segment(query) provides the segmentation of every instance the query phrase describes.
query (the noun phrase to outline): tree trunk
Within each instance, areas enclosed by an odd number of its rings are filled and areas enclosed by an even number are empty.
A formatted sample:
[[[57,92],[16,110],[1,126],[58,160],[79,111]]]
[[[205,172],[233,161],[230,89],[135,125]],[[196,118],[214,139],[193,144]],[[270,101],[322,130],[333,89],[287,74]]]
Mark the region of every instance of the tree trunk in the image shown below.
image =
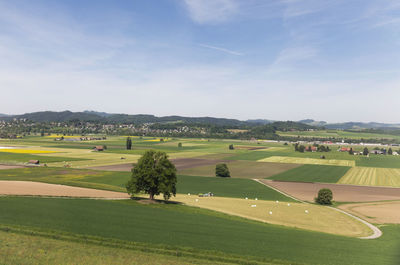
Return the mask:
[[[154,193],[150,192],[150,200],[154,200]]]

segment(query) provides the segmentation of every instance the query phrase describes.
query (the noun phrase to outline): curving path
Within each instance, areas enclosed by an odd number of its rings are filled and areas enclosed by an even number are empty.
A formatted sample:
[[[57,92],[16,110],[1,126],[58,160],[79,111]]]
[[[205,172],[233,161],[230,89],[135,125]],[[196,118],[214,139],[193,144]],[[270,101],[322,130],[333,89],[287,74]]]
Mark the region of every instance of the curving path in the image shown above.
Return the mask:
[[[361,239],[374,239],[379,238],[383,234],[381,230],[377,227],[366,221],[358,217],[351,214],[340,209],[328,206],[328,207],[332,209],[343,213],[363,223],[369,227],[373,232],[373,234],[369,236],[365,237],[358,237]],[[276,188],[271,186],[264,182],[258,179],[252,179],[255,181],[268,187],[273,189],[278,192],[299,202],[308,203],[308,202],[303,201],[296,198],[284,192],[283,192]]]

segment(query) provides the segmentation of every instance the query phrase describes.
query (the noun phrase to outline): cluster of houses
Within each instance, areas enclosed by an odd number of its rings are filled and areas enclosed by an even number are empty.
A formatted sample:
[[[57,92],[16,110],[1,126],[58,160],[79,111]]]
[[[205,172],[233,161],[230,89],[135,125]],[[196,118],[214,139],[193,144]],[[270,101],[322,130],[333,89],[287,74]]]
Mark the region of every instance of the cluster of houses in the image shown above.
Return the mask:
[[[337,150],[340,152],[346,152],[350,153],[352,150],[353,154],[354,155],[363,155],[363,152],[361,151],[356,151],[354,150],[350,147],[341,147]],[[385,155],[388,154],[388,150],[387,152],[386,148],[382,148],[384,149],[377,149],[371,150],[370,149],[369,154],[381,155]],[[399,153],[393,150],[392,155],[399,155]]]
[[[68,138],[64,138],[62,135],[61,137],[55,138],[53,139],[56,141],[69,141],[73,142],[80,141],[91,141],[102,140],[106,140],[107,138],[105,136],[101,137],[84,137]]]

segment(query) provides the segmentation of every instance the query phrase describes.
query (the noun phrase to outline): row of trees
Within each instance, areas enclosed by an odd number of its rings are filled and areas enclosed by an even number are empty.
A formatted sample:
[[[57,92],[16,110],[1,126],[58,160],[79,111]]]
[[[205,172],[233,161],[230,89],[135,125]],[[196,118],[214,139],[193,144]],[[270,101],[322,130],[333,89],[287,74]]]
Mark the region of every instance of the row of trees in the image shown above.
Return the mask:
[[[321,152],[329,152],[332,150],[329,147],[329,146],[320,145],[316,144],[312,146],[305,147],[304,145],[299,145],[297,142],[294,146],[295,151],[303,153],[306,151],[310,152],[314,151]]]

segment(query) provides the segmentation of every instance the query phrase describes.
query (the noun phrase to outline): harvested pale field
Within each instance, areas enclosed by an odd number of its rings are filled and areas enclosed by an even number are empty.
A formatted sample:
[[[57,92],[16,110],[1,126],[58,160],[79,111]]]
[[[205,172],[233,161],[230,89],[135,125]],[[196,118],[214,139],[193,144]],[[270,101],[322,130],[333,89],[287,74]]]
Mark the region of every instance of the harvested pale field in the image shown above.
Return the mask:
[[[182,158],[178,159],[172,159],[171,161],[175,166],[178,170],[182,170],[186,169],[191,168],[202,166],[212,165],[214,166],[219,163],[228,163],[232,161],[228,160],[219,160],[217,159],[213,160],[205,159],[189,158]]]
[[[345,204],[338,207],[357,216],[372,223],[383,224],[387,223],[394,224],[400,224],[400,204],[399,200],[394,202],[376,202],[372,203],[352,204]]]
[[[272,156],[270,157],[258,160],[258,162],[265,162],[284,163],[305,164],[327,165],[347,166],[354,167],[355,165],[355,161],[347,160],[340,160],[326,159],[304,158],[296,157],[276,156]]]
[[[1,165],[0,163],[0,170],[14,169],[17,168],[22,168],[25,166],[15,165]]]
[[[400,188],[378,187],[359,186],[335,184],[313,183],[287,182],[265,180],[259,180],[268,185],[294,197],[301,200],[313,202],[319,190],[323,188],[328,188],[332,190],[333,194],[333,200],[339,202],[370,202],[377,201],[400,200]]]
[[[184,203],[187,205],[200,207],[242,217],[267,223],[287,226],[339,235],[358,237],[367,236],[373,233],[367,226],[351,217],[327,207],[302,203],[293,203],[281,202],[258,200],[217,197],[203,197],[184,195],[179,194],[172,200]]]
[[[281,163],[261,163],[253,161],[240,161],[230,160],[226,162],[232,177],[237,178],[266,178],[285,171],[301,166],[297,164]],[[215,176],[215,165],[219,162],[214,162],[208,165],[184,169],[180,170],[179,174],[185,175],[200,176],[207,176],[211,177]]]
[[[169,153],[168,155],[170,159],[187,158],[191,158],[196,157],[209,155],[214,153],[208,152],[202,152],[198,151],[194,152],[193,151],[191,152],[183,152]]]
[[[103,152],[96,152],[89,149],[83,149],[61,148],[56,148],[53,150],[58,150],[60,153],[45,154],[48,156],[60,156],[69,158],[84,159],[88,159],[90,160],[72,161],[66,163],[62,162],[48,163],[48,166],[61,167],[65,166],[66,164],[70,167],[75,168],[88,168],[107,165],[114,165],[124,163],[136,163],[140,156],[141,155],[126,154],[122,154]],[[120,159],[123,157],[124,159]]]
[[[267,147],[257,146],[249,146],[235,145],[234,147],[235,149],[244,150],[263,150],[267,149]]]
[[[127,199],[131,197],[126,193],[117,192],[101,190],[84,188],[76,187],[54,184],[43,183],[39,182],[21,181],[0,181],[0,195],[9,195],[42,196],[67,197],[86,197],[91,198],[114,199]]]
[[[117,171],[126,172],[130,172],[133,167],[133,163],[125,163],[123,164],[108,165],[102,166],[98,166],[87,168],[90,169],[98,170],[111,171]]]
[[[352,167],[337,183],[344,184],[362,185],[371,186],[383,186],[396,187],[400,187],[400,169],[394,168],[383,168],[361,167]]]
[[[273,152],[278,151],[283,151],[288,149],[284,147],[266,147],[267,150],[263,149],[255,150],[256,151],[269,151]]]
[[[181,142],[183,147],[191,147],[204,146],[207,144],[203,143],[196,143],[190,142],[180,141]],[[158,144],[155,144],[155,146],[166,146],[177,147],[178,145],[179,141],[173,141],[175,142],[162,142]]]

